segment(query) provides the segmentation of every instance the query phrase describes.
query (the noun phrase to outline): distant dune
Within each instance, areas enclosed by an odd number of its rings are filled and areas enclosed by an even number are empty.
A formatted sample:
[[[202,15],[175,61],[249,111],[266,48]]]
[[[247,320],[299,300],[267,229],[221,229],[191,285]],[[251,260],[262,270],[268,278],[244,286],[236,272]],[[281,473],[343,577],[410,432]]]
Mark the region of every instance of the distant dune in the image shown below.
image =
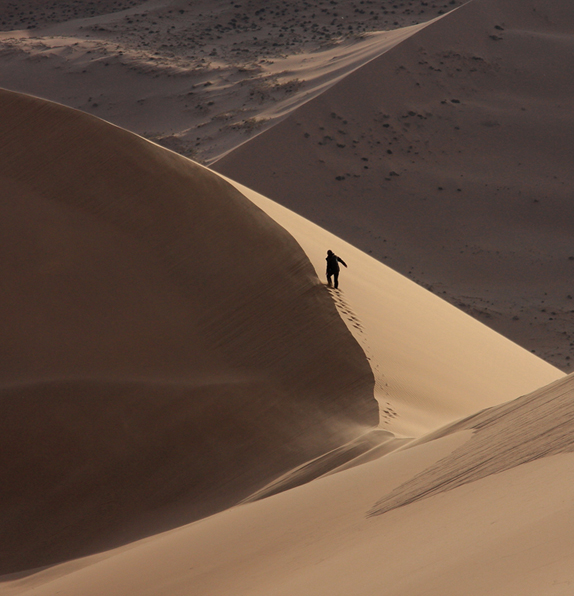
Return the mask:
[[[54,2],[0,2],[0,86],[50,99],[101,117],[193,159],[210,164],[232,149],[239,149],[215,167],[290,207],[404,274],[568,373],[571,367],[574,332],[571,281],[574,264],[568,239],[572,216],[567,197],[572,181],[569,153],[573,124],[568,107],[572,91],[572,17],[569,0],[405,2],[339,1],[322,5],[300,0],[281,5],[255,0],[248,3],[190,3],[177,0],[122,0]],[[302,105],[338,82],[337,87],[305,108]],[[273,165],[268,175],[258,175],[261,164]],[[276,124],[291,113],[289,120],[274,132]]]
[[[461,4],[463,0],[443,0],[438,4],[417,0],[385,2],[342,0],[320,4],[301,0],[279,3],[257,0],[246,2],[194,2],[178,0],[99,0],[71,0],[63,4],[54,0],[0,0],[0,83],[3,87],[52,100],[86,111],[142,135],[194,159],[207,163],[277,122],[280,118],[401,38],[410,35],[412,27],[419,27]]]
[[[569,370],[574,331],[572,282],[574,259],[571,242],[574,212],[570,196],[574,181],[571,163],[574,114],[569,106],[574,92],[573,12],[570,0],[473,0],[421,30],[350,75],[269,130],[252,139],[214,164],[213,168],[283,204],[401,272],[562,369]]]
[[[2,153],[0,161],[2,248],[2,338],[0,462],[2,484],[1,573],[35,567],[93,551],[192,520],[230,505],[280,473],[350,439],[378,422],[378,408],[373,396],[373,375],[362,350],[348,331],[302,250],[290,235],[221,178],[181,157],[88,115],[44,101],[4,91],[0,94]]]

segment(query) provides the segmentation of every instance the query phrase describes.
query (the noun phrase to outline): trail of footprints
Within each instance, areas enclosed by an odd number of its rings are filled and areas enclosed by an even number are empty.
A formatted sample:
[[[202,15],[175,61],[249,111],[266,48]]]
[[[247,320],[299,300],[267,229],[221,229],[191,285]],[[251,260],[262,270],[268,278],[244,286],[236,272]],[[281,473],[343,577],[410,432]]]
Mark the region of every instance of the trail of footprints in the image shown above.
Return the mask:
[[[380,365],[374,362],[373,355],[367,340],[364,329],[360,320],[345,299],[341,290],[326,286],[333,300],[340,315],[353,327],[357,330],[359,334],[357,338],[364,351],[373,371],[375,382],[375,388],[379,390],[380,394],[390,397],[389,387],[384,374],[381,370]],[[385,408],[381,402],[380,407],[380,424],[382,425],[389,422],[398,417],[397,413],[394,409],[389,401],[385,400]]]

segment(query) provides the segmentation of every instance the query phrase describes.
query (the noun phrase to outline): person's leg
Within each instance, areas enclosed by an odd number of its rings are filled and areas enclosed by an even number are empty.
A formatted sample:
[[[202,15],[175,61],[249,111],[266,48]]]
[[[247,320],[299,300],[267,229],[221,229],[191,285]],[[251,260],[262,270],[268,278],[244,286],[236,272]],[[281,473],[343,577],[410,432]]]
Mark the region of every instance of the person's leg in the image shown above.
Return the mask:
[[[338,287],[338,280],[339,272],[335,272],[333,273],[334,281],[334,286],[336,290]]]
[[[331,275],[333,275],[329,272],[327,272],[327,277],[328,285],[331,286],[332,284],[331,279]]]

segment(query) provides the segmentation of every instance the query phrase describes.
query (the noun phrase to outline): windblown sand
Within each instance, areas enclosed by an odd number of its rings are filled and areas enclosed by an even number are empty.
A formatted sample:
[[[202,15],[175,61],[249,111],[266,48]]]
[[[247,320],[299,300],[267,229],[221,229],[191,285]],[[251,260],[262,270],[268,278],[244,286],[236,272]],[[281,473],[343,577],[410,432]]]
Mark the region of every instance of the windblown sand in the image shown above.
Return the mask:
[[[234,503],[278,474],[359,434],[378,423],[378,408],[373,395],[373,375],[362,350],[349,332],[306,257],[292,237],[221,178],[175,154],[78,111],[4,91],[0,95],[2,115],[0,180],[2,185],[2,275],[9,287],[2,293],[3,331],[1,448],[3,477],[1,563],[3,573],[36,567],[92,552],[201,517]]]
[[[304,557],[303,569],[318,556],[307,549],[313,544],[335,564],[334,551],[322,543],[323,528],[296,513],[297,527],[311,533],[311,542],[297,531],[276,562],[251,550],[270,552],[285,523],[257,512],[279,502],[279,519],[294,519],[282,503],[329,479],[367,474],[370,482],[408,480],[403,473],[370,473],[371,466],[387,464],[396,448],[409,446],[409,438],[563,376],[559,371],[370,257],[286,209],[167,150],[81,112],[11,92],[1,92],[3,139],[0,177],[5,193],[3,204],[4,278],[11,283],[1,306],[10,316],[2,334],[6,353],[2,375],[2,497],[2,593],[103,593],[122,585],[122,593],[164,594],[167,582],[171,593],[225,593],[233,583],[238,593],[267,593],[269,581],[285,587],[290,557]],[[350,266],[341,290],[329,290],[318,277],[326,244],[343,253]],[[548,454],[543,429],[523,460],[490,469],[495,473]],[[365,540],[356,538],[356,521],[334,525],[339,539],[365,549]],[[421,443],[425,465],[435,464],[443,442]],[[246,544],[243,532],[227,520],[244,525],[252,510],[258,519]],[[329,519],[340,500],[336,488],[320,519]],[[432,495],[436,476],[450,478],[450,464],[429,472]],[[353,520],[364,507],[361,501],[343,499]],[[255,582],[239,570],[253,567],[266,570]],[[312,584],[336,587],[318,571]],[[569,451],[565,432],[556,452]],[[350,560],[351,575],[365,570]],[[314,498],[302,497],[305,512]],[[554,395],[542,389],[541,400]]]
[[[124,0],[52,2],[1,0],[0,5],[0,59],[3,87],[36,95],[76,107],[134,131],[193,158],[210,162],[270,125],[346,73],[385,50],[385,46],[408,35],[408,27],[421,24],[461,4],[460,0],[445,2],[404,1],[394,2],[323,0],[317,3],[300,0],[284,3],[270,3],[257,0],[230,2],[167,0]]]

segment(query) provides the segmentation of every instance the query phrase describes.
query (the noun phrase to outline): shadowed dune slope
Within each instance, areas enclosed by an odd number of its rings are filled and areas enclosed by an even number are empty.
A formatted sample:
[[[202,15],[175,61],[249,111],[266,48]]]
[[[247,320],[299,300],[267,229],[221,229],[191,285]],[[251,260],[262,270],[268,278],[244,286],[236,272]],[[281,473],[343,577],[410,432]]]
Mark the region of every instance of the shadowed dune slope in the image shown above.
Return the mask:
[[[573,338],[571,279],[574,271],[571,237],[574,216],[571,189],[574,182],[571,164],[574,117],[570,106],[574,88],[574,14],[570,0],[473,0],[426,27],[350,75],[322,95],[303,106],[278,125],[241,146],[216,163],[213,168],[287,206],[423,285],[429,286],[452,303],[566,371],[569,367]]]
[[[339,445],[378,422],[372,374],[362,350],[347,329],[295,239],[225,181],[184,158],[86,114],[28,96],[2,91],[0,95],[0,227],[2,291],[0,301],[2,315],[0,387],[0,472],[3,488],[0,499],[0,572],[7,573],[86,554],[201,517],[232,504],[286,470]]]

